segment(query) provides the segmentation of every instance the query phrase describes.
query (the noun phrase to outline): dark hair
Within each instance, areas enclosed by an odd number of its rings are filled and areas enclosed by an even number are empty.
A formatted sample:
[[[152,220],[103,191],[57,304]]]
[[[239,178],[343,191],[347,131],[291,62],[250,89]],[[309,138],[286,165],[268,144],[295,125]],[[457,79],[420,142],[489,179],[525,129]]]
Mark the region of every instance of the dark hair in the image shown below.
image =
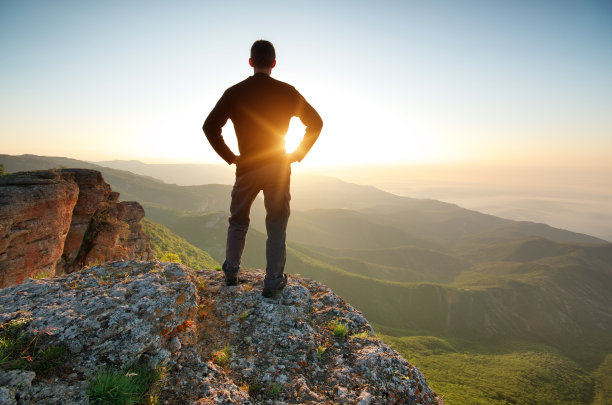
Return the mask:
[[[253,43],[251,50],[251,57],[254,66],[260,68],[264,68],[271,67],[276,58],[275,50],[273,45],[271,42],[264,40],[258,40]]]

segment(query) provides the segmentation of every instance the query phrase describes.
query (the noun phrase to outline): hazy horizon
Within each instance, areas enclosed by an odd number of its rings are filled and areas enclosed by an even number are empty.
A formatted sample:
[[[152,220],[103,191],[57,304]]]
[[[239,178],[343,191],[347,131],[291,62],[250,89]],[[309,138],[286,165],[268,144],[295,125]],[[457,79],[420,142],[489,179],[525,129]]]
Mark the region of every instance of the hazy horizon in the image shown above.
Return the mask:
[[[438,199],[504,217],[544,222],[612,240],[612,113],[612,3],[605,1],[486,2],[478,0],[462,2],[314,2],[297,4],[274,1],[260,3],[192,1],[139,3],[113,1],[98,3],[64,0],[53,2],[36,1],[0,3],[0,49],[5,58],[0,66],[0,133],[2,153],[68,156],[90,161],[134,159],[149,163],[191,163],[222,164],[201,131],[202,122],[227,87],[253,74],[248,64],[249,49],[254,39],[265,38],[276,44],[277,64],[271,75],[295,86],[319,112],[325,121],[321,136],[305,160],[293,166],[294,173],[319,172],[356,183],[369,184],[400,195]],[[294,118],[286,141],[289,151],[302,135],[302,124]],[[228,121],[223,133],[229,146],[238,153],[232,126]]]
[[[87,2],[5,1],[0,4],[0,49],[5,58],[0,66],[0,132],[4,153],[73,156],[89,160],[134,159],[163,162],[221,162],[201,133],[202,122],[226,88],[252,74],[247,62],[250,45],[257,38],[271,39],[277,49],[277,65],[272,76],[294,85],[320,113],[325,123],[321,137],[302,164],[307,167],[341,164],[487,163],[565,165],[605,165],[612,157],[612,4],[605,1],[486,2],[475,0],[464,2],[314,2],[297,4],[272,1],[262,3],[190,1],[168,2]],[[293,121],[288,139],[289,149],[301,134],[299,119]],[[237,148],[230,122],[223,131],[229,146]]]
[[[612,242],[612,178],[608,167],[576,167],[564,168],[540,166],[525,166],[470,164],[373,165],[328,167],[324,169],[318,168],[309,168],[293,164],[292,169],[294,176],[293,184],[299,184],[301,175],[315,174],[333,177],[350,183],[370,185],[397,195],[415,198],[432,199],[456,204],[462,207],[509,219],[545,223],[551,226],[587,234]],[[166,182],[184,186],[215,183],[232,184],[234,177],[234,167],[224,164],[204,164],[200,163],[184,164],[157,164],[135,160],[95,161],[91,162],[158,178]],[[147,167],[137,171],[128,164],[137,162],[144,165],[163,166],[156,172]],[[190,165],[206,165],[209,172],[200,172],[190,169]],[[170,170],[175,166],[183,166],[185,170]],[[202,181],[211,176],[214,181]]]

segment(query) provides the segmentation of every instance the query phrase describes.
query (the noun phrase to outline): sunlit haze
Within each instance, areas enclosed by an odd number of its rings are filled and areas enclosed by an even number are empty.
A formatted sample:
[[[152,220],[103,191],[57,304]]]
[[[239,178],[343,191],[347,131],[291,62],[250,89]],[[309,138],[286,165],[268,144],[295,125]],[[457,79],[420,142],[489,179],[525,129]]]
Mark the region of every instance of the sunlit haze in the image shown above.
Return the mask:
[[[226,88],[252,74],[247,55],[254,39],[265,38],[276,44],[278,64],[272,75],[295,86],[321,114],[325,123],[320,139],[302,164],[306,167],[335,164],[463,162],[486,162],[606,165],[612,158],[612,3],[604,1],[434,2],[271,2],[3,1],[0,5],[0,130],[3,153],[65,156],[88,160],[137,159],[147,162],[221,162],[203,136],[200,124]],[[225,140],[235,148],[231,123],[224,128]],[[300,137],[299,119],[292,123]]]

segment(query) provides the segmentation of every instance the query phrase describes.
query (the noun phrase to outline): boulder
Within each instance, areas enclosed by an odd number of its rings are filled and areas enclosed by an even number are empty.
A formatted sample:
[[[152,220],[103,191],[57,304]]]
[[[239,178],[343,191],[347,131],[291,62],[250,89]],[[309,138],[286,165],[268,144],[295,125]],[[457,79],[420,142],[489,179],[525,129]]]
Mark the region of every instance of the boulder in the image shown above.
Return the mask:
[[[287,286],[279,299],[267,299],[262,296],[264,272],[248,271],[241,273],[239,286],[226,287],[222,272],[207,270],[194,271],[179,264],[158,262],[118,261],[88,268],[79,272],[46,280],[31,280],[20,285],[0,290],[0,326],[24,317],[28,319],[27,336],[44,335],[40,344],[63,346],[67,350],[61,365],[53,374],[41,378],[8,370],[15,378],[0,378],[0,394],[27,399],[28,403],[55,403],[52,394],[58,392],[57,403],[87,404],[86,385],[102,369],[124,369],[138,362],[167,369],[156,393],[159,403],[201,404],[220,403],[228,404],[297,403],[309,404],[442,404],[418,369],[377,338],[363,315],[321,283],[296,276],[289,277]],[[348,328],[345,336],[335,336],[332,328],[337,323]],[[17,390],[15,381],[17,377],[29,380]],[[225,353],[224,361],[219,361],[219,353]]]

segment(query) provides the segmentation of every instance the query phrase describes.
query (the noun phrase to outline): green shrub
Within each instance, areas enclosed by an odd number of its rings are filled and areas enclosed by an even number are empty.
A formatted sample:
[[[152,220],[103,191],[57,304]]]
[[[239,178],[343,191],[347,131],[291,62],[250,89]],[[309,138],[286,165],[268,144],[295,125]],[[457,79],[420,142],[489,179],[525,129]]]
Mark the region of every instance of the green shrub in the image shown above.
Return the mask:
[[[348,327],[340,322],[340,321],[336,319],[331,322],[330,325],[332,332],[336,338],[345,338],[349,331]]]
[[[163,254],[159,260],[163,262],[169,262],[178,263],[182,263],[182,261],[178,254],[173,253],[169,252],[167,252]]]

